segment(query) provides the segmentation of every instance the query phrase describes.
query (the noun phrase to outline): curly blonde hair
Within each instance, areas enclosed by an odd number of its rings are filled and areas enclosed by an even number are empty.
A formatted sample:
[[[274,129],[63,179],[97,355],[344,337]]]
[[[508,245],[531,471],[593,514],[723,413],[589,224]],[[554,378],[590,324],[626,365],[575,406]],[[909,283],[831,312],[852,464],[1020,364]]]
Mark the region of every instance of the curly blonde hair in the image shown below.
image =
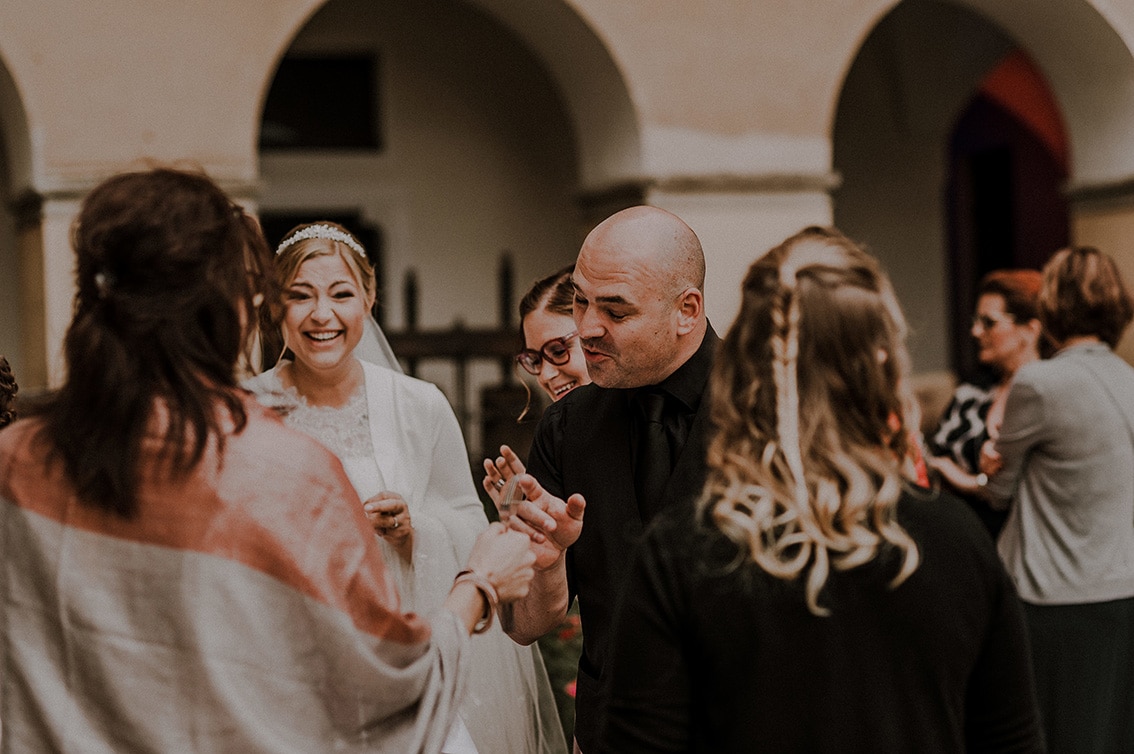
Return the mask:
[[[832,568],[843,571],[872,561],[891,545],[900,554],[901,564],[891,586],[901,584],[919,565],[917,545],[894,517],[903,482],[902,466],[911,428],[918,427],[916,403],[908,386],[908,357],[904,343],[907,327],[888,279],[874,258],[835,229],[810,227],[796,234],[752,264],[743,283],[741,311],[724,339],[711,380],[711,410],[716,432],[707,454],[708,476],[699,509],[752,561],[769,574],[788,581],[804,576],[807,607],[816,615],[828,614],[819,599]]]

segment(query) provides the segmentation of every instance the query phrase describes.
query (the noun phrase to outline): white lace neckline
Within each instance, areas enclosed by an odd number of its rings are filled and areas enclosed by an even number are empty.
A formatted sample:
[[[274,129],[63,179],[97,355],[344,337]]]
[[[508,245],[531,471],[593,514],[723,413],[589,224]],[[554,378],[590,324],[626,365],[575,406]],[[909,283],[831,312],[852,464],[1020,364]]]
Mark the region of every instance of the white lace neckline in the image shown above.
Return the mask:
[[[352,393],[345,404],[339,407],[312,405],[293,387],[283,387],[281,382],[280,392],[289,399],[288,409],[284,415],[285,423],[317,440],[341,459],[367,457],[374,457],[364,382]]]

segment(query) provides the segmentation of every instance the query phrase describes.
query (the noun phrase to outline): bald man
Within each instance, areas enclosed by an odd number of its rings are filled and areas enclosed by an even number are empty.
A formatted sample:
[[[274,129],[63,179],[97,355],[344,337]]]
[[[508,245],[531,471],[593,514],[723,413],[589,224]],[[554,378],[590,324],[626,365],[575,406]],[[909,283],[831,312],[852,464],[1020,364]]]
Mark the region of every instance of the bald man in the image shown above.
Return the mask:
[[[584,643],[576,690],[576,749],[597,752],[598,717],[606,682],[604,677],[612,617],[633,548],[650,519],[666,506],[692,504],[704,481],[708,402],[706,394],[713,353],[719,340],[706,320],[703,297],[705,266],[700,241],[680,218],[655,207],[639,206],[619,212],[596,227],[584,241],[574,271],[574,317],[593,384],[576,389],[551,406],[540,421],[522,486],[529,501],[520,506],[513,524],[531,534],[537,551],[537,575],[528,598],[516,605],[510,636],[528,644],[560,623],[576,596],[579,601]],[[649,403],[657,407],[651,419]]]

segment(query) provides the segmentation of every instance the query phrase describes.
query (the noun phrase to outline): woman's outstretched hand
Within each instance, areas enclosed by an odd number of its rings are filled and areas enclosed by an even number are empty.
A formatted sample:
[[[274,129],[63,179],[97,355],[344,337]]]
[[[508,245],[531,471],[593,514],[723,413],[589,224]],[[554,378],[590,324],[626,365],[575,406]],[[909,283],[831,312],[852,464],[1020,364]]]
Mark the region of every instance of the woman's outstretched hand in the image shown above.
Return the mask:
[[[507,529],[503,524],[497,522],[490,525],[477,539],[470,554],[466,568],[480,574],[496,589],[500,602],[509,603],[527,596],[534,574],[535,554],[532,549],[529,537],[519,532]]]
[[[532,551],[530,540],[526,535],[508,529],[502,524],[497,522],[490,525],[477,539],[470,554],[466,568],[458,575],[445,602],[445,607],[458,617],[470,633],[481,633],[492,625],[498,607],[502,615],[511,608],[500,608],[528,595],[534,575],[535,555]]]

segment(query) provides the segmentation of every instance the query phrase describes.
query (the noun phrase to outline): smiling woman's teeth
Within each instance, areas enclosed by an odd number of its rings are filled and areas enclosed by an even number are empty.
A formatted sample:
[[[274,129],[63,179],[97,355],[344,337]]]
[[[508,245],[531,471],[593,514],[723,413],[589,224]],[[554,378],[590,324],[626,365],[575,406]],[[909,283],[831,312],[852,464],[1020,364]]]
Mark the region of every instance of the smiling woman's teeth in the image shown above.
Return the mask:
[[[563,394],[573,388],[576,384],[575,382],[571,382],[555,390],[555,395],[559,396]]]
[[[339,332],[334,332],[330,333],[307,333],[308,337],[315,340],[324,341],[332,339],[338,336]]]

